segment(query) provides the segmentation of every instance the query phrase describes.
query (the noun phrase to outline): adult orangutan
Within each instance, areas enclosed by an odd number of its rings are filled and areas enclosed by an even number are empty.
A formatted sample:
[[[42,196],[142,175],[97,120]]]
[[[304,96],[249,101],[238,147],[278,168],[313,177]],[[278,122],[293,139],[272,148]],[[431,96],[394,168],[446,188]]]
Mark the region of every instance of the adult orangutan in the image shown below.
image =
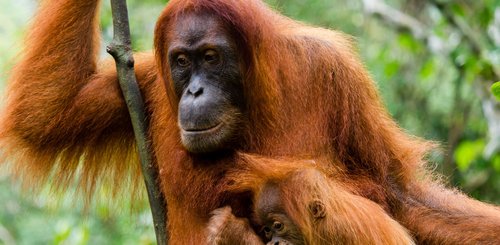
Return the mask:
[[[337,173],[336,181],[360,196],[376,203],[413,234],[417,242],[448,244],[473,242],[494,243],[499,241],[500,212],[497,208],[472,200],[432,182],[423,169],[423,156],[431,145],[405,134],[388,115],[382,105],[372,80],[353,50],[350,38],[339,32],[307,26],[284,17],[257,0],[171,0],[160,16],[155,29],[154,54],[137,54],[135,67],[150,119],[149,132],[160,174],[161,186],[168,203],[169,230],[172,244],[200,244],[206,241],[206,229],[212,210],[229,205],[237,217],[250,217],[252,212],[251,193],[233,193],[228,190],[225,173],[234,167],[234,151],[264,155],[271,158],[291,157],[321,160],[325,168]],[[2,114],[0,136],[3,154],[13,163],[13,169],[29,184],[37,185],[51,178],[55,185],[64,187],[75,178],[86,193],[92,193],[98,183],[109,180],[118,188],[123,188],[127,178],[138,174],[132,132],[124,101],[119,90],[114,65],[110,62],[96,62],[99,47],[98,16],[99,0],[54,0],[42,2],[27,38],[22,57],[12,72],[6,109]]]

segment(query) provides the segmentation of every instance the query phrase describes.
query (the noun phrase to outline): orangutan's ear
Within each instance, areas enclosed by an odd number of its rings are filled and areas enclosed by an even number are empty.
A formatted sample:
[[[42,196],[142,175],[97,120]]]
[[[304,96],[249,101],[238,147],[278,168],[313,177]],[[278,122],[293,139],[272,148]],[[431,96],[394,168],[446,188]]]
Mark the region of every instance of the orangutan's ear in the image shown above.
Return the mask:
[[[315,220],[323,218],[326,216],[326,208],[324,204],[321,200],[314,200],[309,203],[309,211]]]

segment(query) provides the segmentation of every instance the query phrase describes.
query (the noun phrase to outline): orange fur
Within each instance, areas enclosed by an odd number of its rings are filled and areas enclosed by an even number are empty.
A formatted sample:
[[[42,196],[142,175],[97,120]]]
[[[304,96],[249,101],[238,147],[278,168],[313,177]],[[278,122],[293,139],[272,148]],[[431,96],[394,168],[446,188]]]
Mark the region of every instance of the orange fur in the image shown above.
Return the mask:
[[[160,174],[161,185],[168,202],[169,227],[172,244],[199,244],[205,242],[205,228],[212,210],[229,204],[238,216],[248,216],[251,211],[245,201],[249,200],[248,194],[236,195],[228,192],[224,175],[235,167],[233,153],[208,159],[202,159],[185,151],[180,142],[177,125],[176,100],[171,91],[168,64],[165,54],[171,37],[170,27],[186,13],[211,13],[226,23],[239,40],[246,73],[244,88],[248,121],[243,128],[240,147],[234,150],[264,155],[271,158],[292,157],[321,160],[321,167],[331,173],[330,177],[350,191],[374,201],[412,232],[418,241],[457,244],[471,237],[463,230],[473,230],[477,241],[483,238],[495,241],[496,228],[500,227],[500,211],[496,208],[473,201],[461,195],[444,190],[424,178],[423,157],[432,144],[407,135],[396,124],[384,109],[372,80],[353,49],[351,38],[340,32],[307,26],[280,15],[256,0],[171,0],[159,18],[155,32],[155,53],[136,55],[136,71],[150,118],[150,134]],[[6,108],[0,122],[0,142],[3,154],[26,183],[37,186],[50,179],[63,190],[67,183],[76,179],[84,192],[90,195],[101,182],[111,181],[116,189],[127,189],[126,181],[136,182],[139,175],[136,152],[127,111],[118,86],[114,66],[109,62],[98,63],[98,1],[53,0],[43,1],[27,38],[22,57],[12,72]],[[436,221],[435,229],[430,232],[425,224]],[[474,227],[468,226],[471,217],[477,217]]]
[[[276,160],[242,154],[241,167],[228,173],[228,178],[233,184],[230,189],[236,192],[246,190],[255,194],[253,203],[257,203],[265,186],[269,184],[276,185],[279,190],[279,195],[286,213],[299,228],[304,235],[306,244],[395,244],[414,244],[412,238],[402,226],[388,215],[376,204],[369,200],[350,193],[344,185],[333,180],[317,169],[317,163],[310,161]],[[312,217],[308,206],[317,199],[325,205],[325,217],[318,220]]]

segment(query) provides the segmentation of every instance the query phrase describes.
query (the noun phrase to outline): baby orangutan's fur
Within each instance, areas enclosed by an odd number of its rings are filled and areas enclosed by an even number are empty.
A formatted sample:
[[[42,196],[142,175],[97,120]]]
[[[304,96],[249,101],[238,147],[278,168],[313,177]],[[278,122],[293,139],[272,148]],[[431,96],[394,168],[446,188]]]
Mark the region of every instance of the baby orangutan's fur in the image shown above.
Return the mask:
[[[243,164],[229,174],[233,191],[252,191],[254,195],[254,216],[252,223],[267,244],[326,244],[415,244],[405,228],[404,228],[372,201],[347,191],[347,188],[326,175],[311,161],[274,160],[247,155],[241,155]],[[212,230],[225,230],[225,233],[213,234],[209,229],[209,235],[213,241],[218,240],[215,244],[229,244],[221,241],[236,234],[242,237],[248,237],[246,233],[240,232],[249,224],[229,214],[227,207],[218,210],[213,216],[209,225],[225,226],[225,228]],[[259,240],[253,240],[246,244],[259,244]],[[221,220],[225,220],[226,224],[222,224]]]

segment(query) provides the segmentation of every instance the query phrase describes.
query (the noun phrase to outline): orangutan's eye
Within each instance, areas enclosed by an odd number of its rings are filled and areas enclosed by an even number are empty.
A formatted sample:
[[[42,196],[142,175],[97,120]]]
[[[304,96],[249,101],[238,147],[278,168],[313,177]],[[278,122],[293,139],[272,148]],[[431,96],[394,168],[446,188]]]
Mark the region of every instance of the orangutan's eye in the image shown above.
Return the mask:
[[[271,240],[270,239],[272,238],[273,234],[273,233],[270,227],[266,226],[264,226],[261,231],[266,238],[267,239]]]
[[[267,233],[271,232],[271,229],[270,228],[266,226],[266,227],[263,228],[263,230],[266,234]]]
[[[219,58],[219,57],[216,51],[212,50],[207,50],[204,55],[204,60],[208,63],[214,64],[214,63],[218,62]]]
[[[188,58],[185,54],[179,54],[177,57],[177,64],[182,67],[186,67],[190,65],[190,62]]]
[[[273,224],[273,229],[277,231],[279,231],[283,230],[284,226],[281,222],[275,221]]]

